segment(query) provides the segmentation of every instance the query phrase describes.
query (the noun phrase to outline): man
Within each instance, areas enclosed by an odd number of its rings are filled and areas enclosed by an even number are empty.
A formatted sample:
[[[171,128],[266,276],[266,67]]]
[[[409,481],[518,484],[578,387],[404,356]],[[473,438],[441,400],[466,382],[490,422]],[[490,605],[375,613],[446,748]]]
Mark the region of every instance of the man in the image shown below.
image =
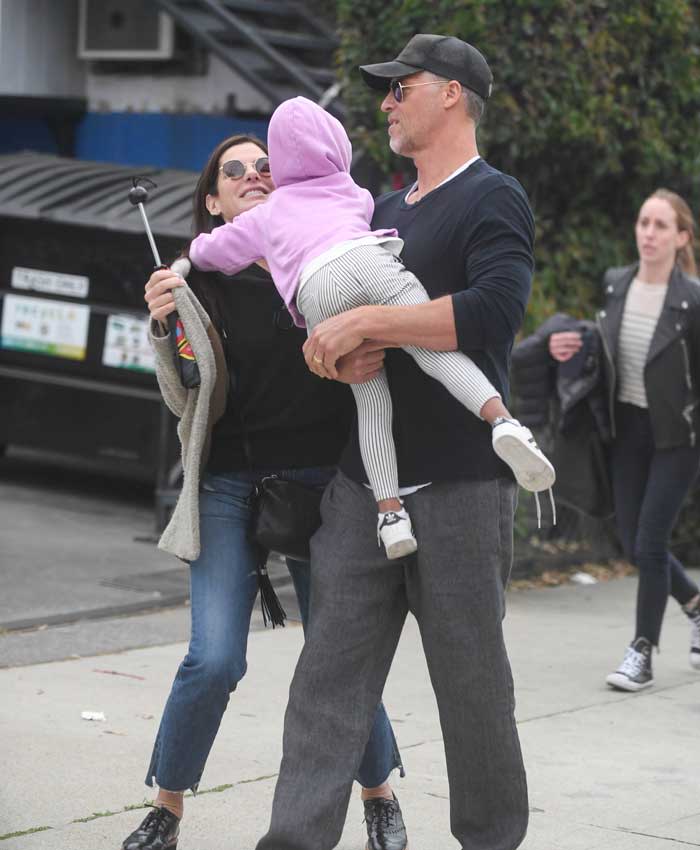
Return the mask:
[[[466,411],[439,383],[424,375],[404,351],[390,350],[385,360],[394,403],[395,435],[401,481],[419,544],[418,552],[403,562],[387,561],[371,539],[376,513],[354,437],[323,500],[323,526],[313,540],[312,620],[291,689],[285,723],[284,752],[268,834],[258,843],[258,850],[330,850],[341,838],[352,782],[408,610],[417,618],[440,714],[450,791],[451,830],[464,850],[513,850],[524,840],[528,815],[526,782],[514,716],[513,684],[502,634],[504,588],[510,571],[516,487],[509,472],[493,452],[489,426]],[[402,261],[423,282],[433,301],[415,306],[364,306],[321,323],[304,346],[307,363],[318,375],[329,376],[338,358],[367,340],[381,340],[389,346],[415,345],[436,350],[460,350],[472,358],[506,399],[510,353],[528,301],[532,272],[533,219],[521,185],[479,159],[475,129],[491,90],[492,74],[483,56],[473,47],[453,37],[415,35],[394,61],[361,67],[365,82],[386,94],[381,107],[387,115],[391,150],[414,160],[418,179],[413,187],[379,199],[372,227],[396,227],[405,241]],[[383,843],[369,836],[368,850],[404,850],[406,839],[399,811],[387,802]],[[367,373],[377,368],[376,352],[369,351]]]

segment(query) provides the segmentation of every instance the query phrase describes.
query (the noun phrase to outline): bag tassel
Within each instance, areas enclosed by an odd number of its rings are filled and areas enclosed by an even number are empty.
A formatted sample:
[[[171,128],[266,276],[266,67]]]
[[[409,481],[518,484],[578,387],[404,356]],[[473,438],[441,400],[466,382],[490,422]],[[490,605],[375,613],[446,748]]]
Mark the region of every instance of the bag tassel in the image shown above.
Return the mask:
[[[285,623],[286,613],[281,604],[274,590],[266,568],[267,552],[261,549],[261,555],[257,567],[258,581],[260,596],[261,609],[265,628],[270,620],[273,629],[277,626],[284,627]]]

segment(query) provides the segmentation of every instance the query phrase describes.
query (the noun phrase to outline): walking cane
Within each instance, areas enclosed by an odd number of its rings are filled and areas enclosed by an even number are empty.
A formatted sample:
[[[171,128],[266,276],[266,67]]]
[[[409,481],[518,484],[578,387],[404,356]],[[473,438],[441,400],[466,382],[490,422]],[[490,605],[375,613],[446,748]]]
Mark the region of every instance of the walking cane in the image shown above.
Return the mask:
[[[176,366],[181,383],[186,389],[197,388],[200,384],[200,375],[195,356],[185,334],[184,327],[177,312],[171,312],[166,318]],[[146,183],[156,189],[156,184],[147,177],[133,177],[132,181],[133,185],[128,196],[129,202],[134,206],[138,206],[155,263],[155,270],[170,268],[162,262],[148,220],[144,205],[148,199],[148,189],[142,184]],[[186,258],[180,258],[173,263],[171,270],[183,277],[189,272],[190,264]]]

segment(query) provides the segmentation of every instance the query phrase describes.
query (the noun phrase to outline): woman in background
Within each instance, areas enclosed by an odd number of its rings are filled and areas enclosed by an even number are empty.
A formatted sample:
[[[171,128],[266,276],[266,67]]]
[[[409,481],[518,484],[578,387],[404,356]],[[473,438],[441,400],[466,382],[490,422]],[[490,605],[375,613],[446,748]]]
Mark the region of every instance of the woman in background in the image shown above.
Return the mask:
[[[700,284],[696,276],[694,219],[688,205],[678,194],[659,188],[642,205],[634,228],[639,260],[628,267],[608,269],[604,277],[605,305],[596,318],[605,353],[606,379],[613,436],[611,464],[617,531],[627,558],[638,567],[639,576],[634,637],[619,667],[605,678],[610,687],[636,692],[653,684],[651,649],[658,646],[667,599],[671,594],[691,621],[690,664],[700,671],[700,596],[698,587],[669,549],[670,539],[682,505],[697,476],[700,465]],[[549,338],[549,353],[561,363],[571,358],[582,346],[578,332],[554,333]]]

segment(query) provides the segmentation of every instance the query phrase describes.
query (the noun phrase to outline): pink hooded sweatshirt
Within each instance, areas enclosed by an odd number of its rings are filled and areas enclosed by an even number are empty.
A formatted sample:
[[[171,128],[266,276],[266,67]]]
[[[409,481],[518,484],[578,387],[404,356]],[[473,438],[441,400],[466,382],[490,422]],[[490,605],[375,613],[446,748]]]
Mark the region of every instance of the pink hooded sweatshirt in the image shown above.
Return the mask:
[[[370,193],[356,184],[350,175],[351,143],[340,122],[316,104],[303,97],[296,97],[282,103],[274,112],[269,125],[268,138],[271,173],[276,189],[265,202],[239,215],[232,221],[194,239],[190,247],[190,258],[196,268],[233,275],[262,258],[267,261],[275,284],[297,325],[304,327],[304,321],[296,308],[295,298],[302,271],[308,263],[339,243],[372,235],[382,238],[396,236],[396,230],[372,231],[370,227],[374,204]]]

